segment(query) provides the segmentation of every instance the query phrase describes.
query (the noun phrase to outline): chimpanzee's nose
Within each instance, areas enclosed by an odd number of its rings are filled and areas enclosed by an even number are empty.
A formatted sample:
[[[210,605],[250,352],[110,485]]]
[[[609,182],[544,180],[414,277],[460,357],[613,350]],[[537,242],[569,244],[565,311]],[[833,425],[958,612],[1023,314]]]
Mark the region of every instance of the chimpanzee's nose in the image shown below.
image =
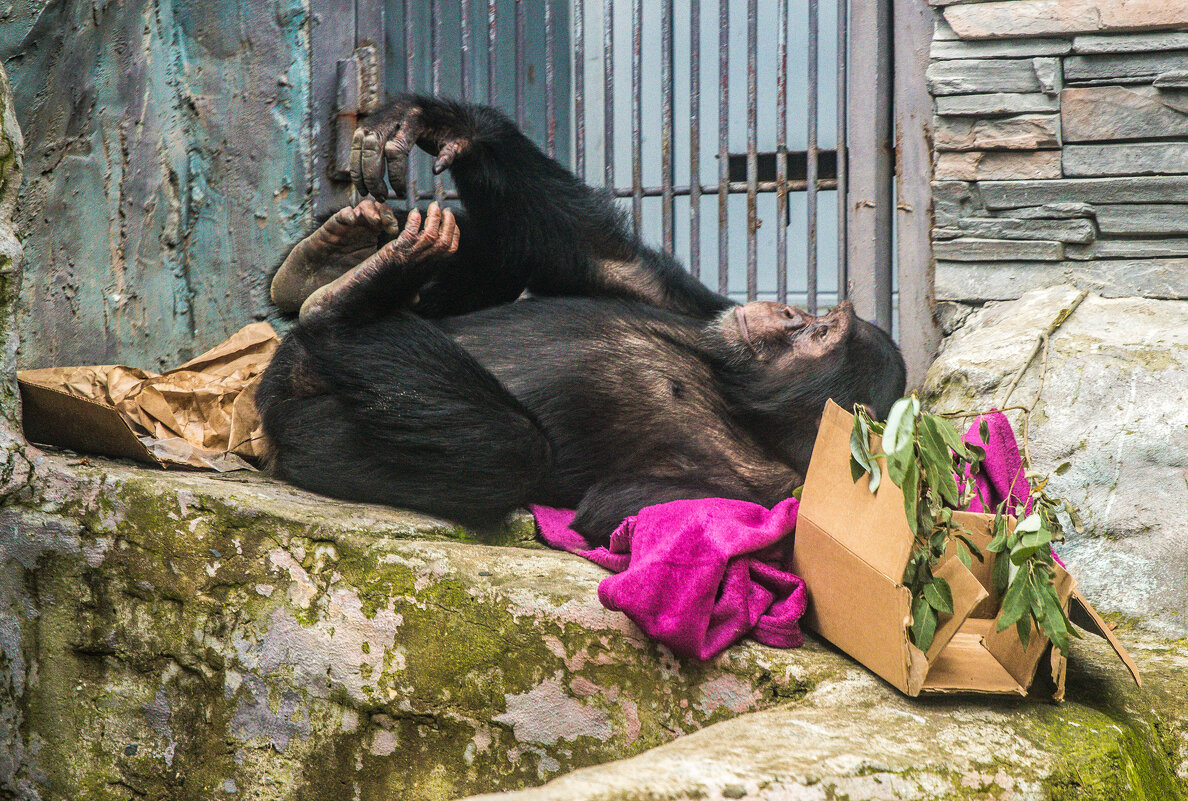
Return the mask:
[[[815,318],[803,311],[791,305],[787,305],[781,310],[780,315],[784,318],[783,323],[783,327],[795,330],[802,328],[807,325]]]

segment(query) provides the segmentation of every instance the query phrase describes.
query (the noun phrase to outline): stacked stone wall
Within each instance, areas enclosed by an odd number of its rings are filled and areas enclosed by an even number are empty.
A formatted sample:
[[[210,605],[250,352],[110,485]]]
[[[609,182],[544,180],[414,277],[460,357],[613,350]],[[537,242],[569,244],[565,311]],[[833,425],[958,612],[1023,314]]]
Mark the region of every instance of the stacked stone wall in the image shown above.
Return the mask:
[[[1015,298],[1032,289],[1068,282],[1109,297],[1188,298],[1188,29],[1188,7],[1181,3],[1061,0],[1006,0],[998,2],[939,4],[927,80],[934,102],[934,246],[937,300],[974,303]]]

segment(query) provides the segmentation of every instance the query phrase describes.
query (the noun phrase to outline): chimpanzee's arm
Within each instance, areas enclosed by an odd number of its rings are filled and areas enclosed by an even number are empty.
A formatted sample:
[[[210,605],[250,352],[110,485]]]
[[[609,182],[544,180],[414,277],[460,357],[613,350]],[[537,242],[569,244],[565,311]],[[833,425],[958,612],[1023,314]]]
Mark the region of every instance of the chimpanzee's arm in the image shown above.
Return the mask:
[[[436,157],[435,172],[450,168],[466,211],[460,252],[422,293],[422,304],[428,312],[455,313],[492,304],[492,292],[513,300],[523,288],[542,296],[605,296],[636,300],[683,313],[707,317],[734,305],[689,276],[674,259],[647,249],[631,234],[608,192],[589,187],[541,151],[496,109],[419,96],[406,96],[372,118],[356,134],[352,149],[352,174],[360,193],[386,198],[385,172],[396,192],[404,190],[408,155],[415,143]]]

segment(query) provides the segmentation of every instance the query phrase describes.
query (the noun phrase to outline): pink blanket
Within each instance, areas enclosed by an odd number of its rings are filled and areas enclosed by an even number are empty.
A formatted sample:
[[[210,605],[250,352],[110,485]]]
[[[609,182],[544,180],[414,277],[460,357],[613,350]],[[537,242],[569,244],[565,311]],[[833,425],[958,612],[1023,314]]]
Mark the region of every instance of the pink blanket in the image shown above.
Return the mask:
[[[749,502],[716,498],[674,501],[645,508],[637,515],[626,519],[612,535],[609,547],[592,548],[581,535],[569,528],[575,512],[539,506],[531,507],[546,544],[584,557],[613,572],[599,584],[599,599],[606,608],[623,612],[649,636],[680,654],[707,661],[748,634],[763,644],[785,648],[799,646],[804,639],[798,623],[807,606],[807,591],[801,579],[786,570],[798,503],[789,498],[769,510]],[[976,419],[963,440],[985,447],[988,455],[979,473],[970,477],[979,489],[969,511],[991,511],[1006,497],[1030,507],[1028,485],[1013,430],[1003,413],[987,414],[988,442],[982,443]]]
[[[794,527],[798,502],[790,497],[770,510],[751,502],[723,499],[680,500],[648,507],[624,521],[612,535],[609,547],[591,548],[582,536],[568,528],[575,512],[538,506],[532,508],[546,544],[583,556],[615,573],[600,582],[598,596],[605,608],[622,611],[648,635],[678,654],[706,661],[749,634],[763,644],[784,648],[799,646],[804,639],[798,622],[808,602],[803,581],[786,569],[788,537]]]

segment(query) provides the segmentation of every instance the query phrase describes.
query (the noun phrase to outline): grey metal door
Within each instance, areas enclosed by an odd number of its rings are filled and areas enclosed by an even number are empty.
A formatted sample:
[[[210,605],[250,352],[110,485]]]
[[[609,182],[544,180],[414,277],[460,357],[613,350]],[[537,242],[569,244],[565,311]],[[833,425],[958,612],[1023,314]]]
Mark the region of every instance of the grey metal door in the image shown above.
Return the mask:
[[[350,198],[333,141],[376,96],[408,89],[463,97],[504,107],[539,145],[591,182],[606,184],[626,205],[643,237],[675,253],[702,281],[740,300],[779,298],[817,310],[850,296],[862,314],[890,330],[894,326],[893,223],[894,212],[890,0],[647,0],[354,0],[353,27],[336,18],[334,35],[315,35],[315,117],[321,117],[317,147],[322,157],[315,213],[325,214]],[[410,175],[415,198],[449,197],[450,185],[432,177],[424,160]],[[332,15],[315,7],[341,5],[341,0],[314,0],[315,14]],[[357,64],[343,66],[333,53],[352,53]]]

